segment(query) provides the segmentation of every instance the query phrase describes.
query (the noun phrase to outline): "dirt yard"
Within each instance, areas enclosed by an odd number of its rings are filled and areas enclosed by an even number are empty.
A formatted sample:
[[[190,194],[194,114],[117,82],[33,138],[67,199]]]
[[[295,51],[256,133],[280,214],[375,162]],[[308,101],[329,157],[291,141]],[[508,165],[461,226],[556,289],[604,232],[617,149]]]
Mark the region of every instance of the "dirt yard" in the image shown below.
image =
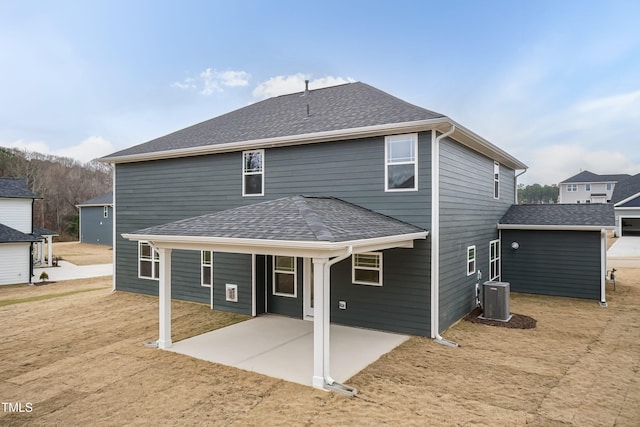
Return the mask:
[[[82,265],[105,264],[112,263],[113,259],[112,247],[108,246],[74,242],[55,242],[53,245],[53,255],[58,258],[69,262],[75,265]]]
[[[351,398],[143,346],[144,342],[157,338],[157,298],[120,292],[111,294],[111,278],[62,282],[39,287],[11,286],[0,288],[0,320],[2,326],[0,354],[0,425],[229,425],[233,426],[298,425],[437,425],[639,426],[640,416],[640,269],[619,269],[617,291],[609,290],[609,308],[600,308],[596,301],[512,294],[511,311],[536,318],[537,328],[525,330],[500,328],[462,321],[446,332],[445,337],[462,345],[458,348],[445,347],[425,338],[414,337],[346,382],[360,390],[357,397]],[[173,306],[174,341],[243,320],[243,316],[213,311],[204,305],[174,301]]]

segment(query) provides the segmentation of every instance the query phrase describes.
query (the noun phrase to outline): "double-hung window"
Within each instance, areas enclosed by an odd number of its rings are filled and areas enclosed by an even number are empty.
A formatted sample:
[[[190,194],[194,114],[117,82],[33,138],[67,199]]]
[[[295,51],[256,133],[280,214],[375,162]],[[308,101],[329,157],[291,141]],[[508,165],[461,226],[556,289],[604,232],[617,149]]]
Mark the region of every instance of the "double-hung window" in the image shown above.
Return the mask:
[[[354,254],[352,257],[352,282],[355,284],[360,284],[378,286],[382,286],[382,253],[374,252],[366,253]]]
[[[108,218],[109,211],[109,207],[108,206],[104,206],[103,209],[103,216],[104,218]]]
[[[153,249],[149,243],[140,241],[138,245],[138,277],[148,279],[159,279],[159,253],[154,249]]]
[[[242,192],[243,196],[260,196],[264,195],[264,150],[243,151],[243,173]]]
[[[413,191],[418,189],[418,165],[417,161],[418,155],[418,139],[417,134],[406,134],[402,135],[387,136],[385,139],[385,191]]]
[[[577,192],[577,184],[568,184],[567,187],[567,192]]]
[[[500,181],[500,165],[498,162],[494,162],[494,199],[499,199],[500,187],[499,183]]]
[[[489,280],[494,281],[499,280],[500,274],[500,240],[494,240],[490,242],[490,246],[489,251],[490,255],[489,259],[490,269]]]
[[[213,282],[213,251],[201,251],[201,286],[211,287]]]
[[[585,184],[585,191],[591,191],[591,185],[592,184],[589,183]]]
[[[295,297],[297,296],[297,277],[296,258],[289,256],[273,256],[273,294],[278,296]]]
[[[469,276],[475,273],[476,271],[476,246],[475,245],[467,247],[467,256],[466,258],[467,262],[467,275]]]

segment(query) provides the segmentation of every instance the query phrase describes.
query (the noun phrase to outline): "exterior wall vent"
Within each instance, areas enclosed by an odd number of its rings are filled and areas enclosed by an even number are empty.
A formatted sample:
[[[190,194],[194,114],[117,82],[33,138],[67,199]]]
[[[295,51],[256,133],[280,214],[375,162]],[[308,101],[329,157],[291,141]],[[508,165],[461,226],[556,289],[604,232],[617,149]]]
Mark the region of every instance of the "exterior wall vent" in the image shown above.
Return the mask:
[[[226,300],[227,301],[233,302],[237,302],[238,300],[237,289],[237,285],[233,284],[226,284],[225,290]]]
[[[510,284],[509,282],[498,282],[488,281],[483,284],[483,305],[483,313],[482,318],[487,319],[508,322],[512,317],[509,310]]]

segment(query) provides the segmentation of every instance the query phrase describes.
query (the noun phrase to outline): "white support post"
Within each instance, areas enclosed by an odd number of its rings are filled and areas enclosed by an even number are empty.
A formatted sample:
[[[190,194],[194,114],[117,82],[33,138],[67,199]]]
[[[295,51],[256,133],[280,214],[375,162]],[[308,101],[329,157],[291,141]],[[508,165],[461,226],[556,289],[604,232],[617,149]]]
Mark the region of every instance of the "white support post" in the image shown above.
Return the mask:
[[[312,385],[317,388],[324,388],[324,378],[325,374],[328,370],[325,359],[325,345],[328,345],[325,341],[325,333],[328,337],[328,330],[325,331],[326,326],[329,322],[329,318],[326,313],[325,308],[329,309],[329,301],[325,299],[325,266],[328,262],[328,258],[313,258],[314,271],[314,324],[313,355],[314,365]]]
[[[158,348],[162,349],[166,349],[172,346],[171,335],[171,253],[171,249],[158,248],[160,269],[159,274],[159,331]]]
[[[52,236],[47,236],[46,238],[47,242],[48,254],[48,266],[51,267],[52,265]],[[43,246],[43,251],[41,252],[44,252],[44,248]]]

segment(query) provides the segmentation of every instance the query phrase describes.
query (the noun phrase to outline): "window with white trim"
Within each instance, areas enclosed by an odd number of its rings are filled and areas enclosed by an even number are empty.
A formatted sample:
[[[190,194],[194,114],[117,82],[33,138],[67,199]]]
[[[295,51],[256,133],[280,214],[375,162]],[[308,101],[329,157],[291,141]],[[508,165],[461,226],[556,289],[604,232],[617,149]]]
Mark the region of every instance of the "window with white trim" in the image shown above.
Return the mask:
[[[297,263],[295,257],[287,256],[273,256],[273,294],[278,296],[295,297],[297,296]]]
[[[612,189],[612,183],[607,183],[606,185],[606,189],[607,191],[611,191]]]
[[[467,262],[467,274],[468,276],[474,274],[476,271],[476,246],[475,245],[467,247],[467,254],[466,258]]]
[[[576,192],[578,191],[577,184],[567,184],[567,192]]]
[[[201,251],[201,286],[207,287],[211,287],[213,282],[213,251]]]
[[[489,255],[489,264],[490,268],[489,279],[491,281],[495,281],[499,280],[500,276],[500,240],[494,240],[490,242]]]
[[[585,191],[591,191],[591,185],[592,184],[589,183],[585,184]]]
[[[354,284],[358,284],[378,286],[382,286],[382,253],[378,252],[372,252],[368,253],[353,254],[352,258],[352,281]]]
[[[103,209],[103,216],[104,218],[108,218],[109,211],[109,207],[108,206],[104,206]]]
[[[243,151],[243,172],[242,195],[245,196],[260,196],[264,195],[264,150]]]
[[[141,278],[154,280],[159,279],[159,271],[160,267],[159,258],[159,253],[147,242],[140,241],[138,244],[138,277]]]
[[[494,199],[499,199],[500,185],[499,187],[500,175],[500,165],[498,162],[494,162]]]
[[[418,157],[418,139],[417,134],[405,134],[385,137],[385,191],[414,191],[418,189],[417,179],[418,173],[417,159]]]

